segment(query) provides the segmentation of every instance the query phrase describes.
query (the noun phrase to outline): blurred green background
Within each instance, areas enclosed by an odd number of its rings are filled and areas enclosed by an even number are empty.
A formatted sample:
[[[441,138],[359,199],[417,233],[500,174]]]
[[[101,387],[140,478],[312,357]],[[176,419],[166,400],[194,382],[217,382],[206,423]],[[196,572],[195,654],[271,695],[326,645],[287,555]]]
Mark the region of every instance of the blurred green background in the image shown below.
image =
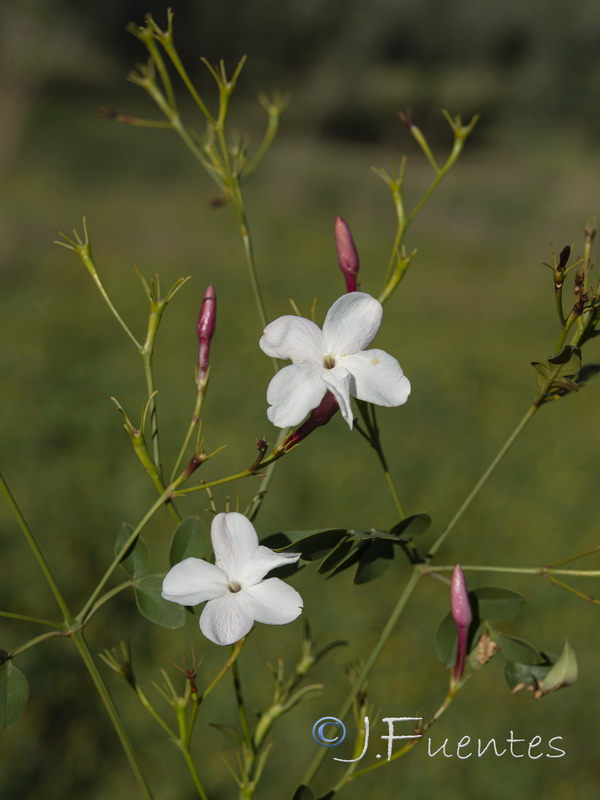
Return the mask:
[[[249,55],[233,117],[258,142],[262,120],[257,91],[290,90],[294,96],[273,149],[247,189],[247,204],[270,318],[289,312],[288,296],[307,314],[316,295],[320,318],[343,289],[333,242],[333,218],[340,213],[349,223],[360,251],[362,289],[379,293],[394,233],[394,212],[385,187],[369,170],[409,155],[406,177],[409,208],[433,177],[395,113],[407,106],[440,155],[451,141],[438,109],[483,114],[461,161],[408,233],[407,245],[419,251],[403,285],[387,306],[377,345],[397,355],[414,387],[407,406],[379,413],[393,472],[409,513],[428,511],[438,534],[533,399],[536,383],[529,362],[552,354],[557,336],[551,274],[542,264],[569,242],[581,256],[584,224],[598,207],[600,48],[600,8],[596,2],[435,2],[431,0],[308,0],[303,2],[174,2],[176,41],[204,91],[212,91],[197,57],[234,62]],[[86,215],[98,266],[118,308],[140,337],[145,327],[145,301],[132,265],[170,285],[180,276],[194,276],[167,311],[157,350],[159,409],[166,463],[172,462],[194,405],[195,319],[205,286],[214,283],[218,297],[218,321],[205,414],[206,447],[230,446],[204,469],[207,480],[245,467],[254,459],[256,438],[277,436],[265,418],[265,391],[272,367],[256,345],[260,329],[230,211],[210,205],[217,191],[171,134],[111,125],[93,114],[99,104],[154,117],[149,101],[123,77],[145,51],[123,28],[152,10],[164,24],[167,4],[114,0],[84,4],[11,1],[0,9],[0,216],[2,469],[73,607],[78,609],[107,566],[121,522],[136,523],[155,498],[153,488],[136,461],[109,396],[116,396],[135,420],[145,398],[141,362],[103,304],[75,255],[52,245],[56,229],[68,232]],[[419,798],[597,797],[599,734],[597,608],[543,580],[469,574],[470,586],[505,584],[531,597],[522,614],[502,628],[558,655],[567,635],[581,662],[578,685],[536,703],[529,695],[508,693],[500,657],[472,678],[452,709],[431,731],[433,746],[462,738],[563,737],[564,758],[428,758],[425,748],[350,785],[341,797]],[[598,385],[542,409],[443,549],[439,561],[537,567],[597,545]],[[71,646],[54,639],[23,654],[16,663],[31,679],[31,699],[19,726],[0,734],[0,798],[131,798],[138,792],[94,691]],[[315,750],[310,731],[316,718],[336,713],[346,691],[344,665],[367,655],[408,573],[400,561],[378,582],[354,588],[347,573],[327,582],[306,568],[295,580],[317,640],[348,639],[312,676],[327,688],[278,725],[261,798],[285,798]],[[388,527],[398,521],[372,452],[336,418],[280,464],[257,524],[260,533],[333,526]],[[435,628],[448,607],[447,589],[437,581],[422,582],[369,684],[371,699],[385,716],[431,715],[443,697],[448,676],[432,652]],[[139,675],[148,684],[192,645],[204,658],[198,684],[210,681],[226,654],[202,640],[192,619],[183,632],[164,631],[140,620],[130,596],[121,595],[97,615],[87,630],[94,652],[130,638]],[[183,800],[195,796],[178,755],[124,685],[104,671],[160,799]],[[52,600],[7,508],[0,505],[1,610],[52,615]],[[211,800],[237,796],[221,756],[233,761],[231,743],[206,722],[236,723],[232,697],[224,683],[205,706],[197,733],[197,757]],[[250,708],[265,708],[272,689],[266,662],[300,647],[301,622],[277,630],[260,625],[246,647],[241,664]],[[165,569],[172,519],[159,513],[147,533],[157,572]],[[1,620],[0,648],[12,649],[38,631]],[[217,505],[248,503],[257,485],[247,482],[216,493]],[[181,509],[208,519],[206,498],[196,493]],[[321,778],[323,789],[341,773],[328,754]],[[577,588],[598,595],[595,582]],[[599,357],[592,341],[586,361]]]

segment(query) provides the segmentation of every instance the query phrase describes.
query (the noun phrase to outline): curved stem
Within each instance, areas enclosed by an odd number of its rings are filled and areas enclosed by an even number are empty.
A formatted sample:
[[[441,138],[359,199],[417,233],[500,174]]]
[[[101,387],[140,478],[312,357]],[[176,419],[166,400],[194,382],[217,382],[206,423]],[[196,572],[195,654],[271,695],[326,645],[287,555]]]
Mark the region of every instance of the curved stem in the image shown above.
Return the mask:
[[[20,645],[13,649],[9,654],[11,658],[12,658],[43,641],[45,641],[52,638],[68,636],[69,632],[65,630],[57,630],[45,633],[35,637]]]
[[[436,541],[429,550],[428,557],[430,559],[435,555],[442,545],[447,537],[482,489],[490,476],[534,415],[540,406],[541,400],[537,399],[528,410],[473,488],[467,496]]]
[[[73,620],[72,616],[61,593],[50,569],[21,511],[1,473],[0,474],[0,489],[5,497],[18,524],[21,529],[32,552],[39,565],[42,572],[67,624],[71,624]]]
[[[88,611],[84,619],[83,624],[87,624],[90,618],[110,599],[126,589],[134,585],[135,581],[133,578],[122,583],[110,590],[100,597]]]
[[[362,670],[352,687],[340,709],[337,716],[343,720],[351,710],[354,699],[364,686],[365,682],[374,666],[394,629],[399,618],[406,607],[415,588],[422,575],[421,571],[413,570],[412,574],[400,596]],[[312,781],[326,753],[326,748],[321,748],[311,762],[300,782],[307,785]]]
[[[78,621],[86,619],[91,610],[95,605],[104,587],[114,571],[118,566],[126,553],[135,542],[143,529],[156,512],[172,495],[173,484],[167,488],[146,514],[127,540],[122,548],[117,554],[80,612],[77,616]]]

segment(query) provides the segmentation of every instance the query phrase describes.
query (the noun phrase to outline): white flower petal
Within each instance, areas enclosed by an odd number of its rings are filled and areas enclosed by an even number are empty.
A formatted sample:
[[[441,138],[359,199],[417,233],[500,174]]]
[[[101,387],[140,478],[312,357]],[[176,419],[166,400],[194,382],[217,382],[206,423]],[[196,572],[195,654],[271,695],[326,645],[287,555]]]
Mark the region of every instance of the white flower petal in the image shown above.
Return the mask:
[[[411,390],[410,382],[405,376],[397,360],[383,350],[373,349],[353,354],[341,359],[338,363],[348,370],[351,375],[351,382],[350,393],[357,398],[381,406],[399,406],[406,402]]]
[[[275,358],[289,359],[295,362],[309,360],[321,362],[325,354],[322,332],[314,322],[297,316],[287,315],[275,320],[267,325],[259,342],[259,346],[266,354]]]
[[[317,407],[326,393],[327,388],[321,379],[322,374],[325,370],[320,363],[304,362],[285,367],[274,376],[269,385],[267,392],[267,401],[271,406],[267,411],[268,418],[276,426],[282,428],[294,426],[300,423],[312,409]]]
[[[164,578],[161,593],[164,599],[187,606],[193,606],[208,600],[214,600],[227,592],[228,577],[220,568],[201,559],[190,557],[173,566]]]
[[[237,578],[244,587],[252,586],[259,583],[269,571],[278,567],[297,562],[300,557],[300,553],[277,553],[265,546],[259,545],[252,556],[246,563],[242,571]]]
[[[380,327],[383,310],[379,301],[364,292],[351,292],[339,298],[331,307],[326,316],[323,327],[323,335],[326,354],[335,355],[341,355],[353,353],[363,350],[370,344]]]
[[[337,399],[342,414],[349,427],[353,428],[353,416],[350,399],[351,379],[350,373],[342,367],[337,367],[324,372],[323,379],[327,386]]]
[[[216,565],[226,572],[229,580],[239,580],[238,576],[243,570],[247,561],[252,558],[258,546],[258,538],[252,523],[242,514],[235,512],[217,514],[213,519],[211,525],[211,539],[215,556]]]
[[[225,595],[206,604],[199,621],[201,632],[210,640],[219,645],[229,645],[235,643],[249,632],[252,627],[254,619],[250,609],[252,605],[244,602],[243,592],[232,593],[228,591]]]
[[[297,618],[302,613],[303,603],[301,595],[289,585],[277,578],[270,578],[256,585],[243,590],[245,608],[251,613],[255,621],[267,624],[286,624]]]

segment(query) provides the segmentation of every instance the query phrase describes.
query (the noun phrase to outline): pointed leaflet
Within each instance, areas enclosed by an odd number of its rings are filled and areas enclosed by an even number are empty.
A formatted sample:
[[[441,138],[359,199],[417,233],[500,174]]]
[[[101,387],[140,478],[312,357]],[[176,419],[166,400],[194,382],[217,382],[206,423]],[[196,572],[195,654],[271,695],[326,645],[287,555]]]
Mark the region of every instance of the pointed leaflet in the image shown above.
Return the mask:
[[[531,362],[537,373],[538,383],[540,390],[545,392],[544,401],[557,398],[570,391],[578,391],[578,385],[572,378],[578,375],[582,366],[580,348],[566,345],[560,351],[549,358],[546,364],[538,362]]]
[[[171,629],[182,627],[185,622],[185,611],[184,607],[172,602],[163,599],[161,594],[163,579],[157,576],[148,576],[140,581],[134,589],[137,606],[142,615],[152,622]]]
[[[138,578],[143,576],[147,571],[149,563],[149,554],[147,546],[140,535],[132,546],[130,546],[121,560],[120,565],[131,577]],[[117,556],[131,535],[134,529],[130,524],[123,523],[119,531],[114,548],[115,556]]]
[[[11,660],[8,660],[0,666],[0,726],[7,729],[15,725],[26,705],[29,695],[29,685],[27,679],[19,669],[15,667]]]
[[[527,601],[526,597],[518,592],[494,586],[477,588],[470,593],[471,599],[475,598],[475,604],[478,615],[480,619],[484,619],[490,622],[500,622],[511,618],[519,612],[523,604]]]
[[[201,519],[196,516],[185,518],[177,527],[172,538],[170,549],[170,564],[173,566],[178,563],[189,557],[203,558],[205,553],[204,529],[204,525]]]
[[[431,519],[426,513],[420,513],[408,517],[395,525],[389,532],[400,541],[408,542],[417,536],[421,535],[427,531],[431,524]]]
[[[283,541],[282,537],[286,537],[290,543],[282,547],[280,544],[278,549],[283,549],[301,553],[301,559],[310,561],[318,560],[326,556],[348,534],[347,530],[338,528],[312,531],[287,531],[274,534],[260,543],[271,547],[275,547],[274,541]]]
[[[576,682],[578,675],[578,666],[575,654],[569,643],[565,642],[563,650],[560,656],[545,677],[542,682],[543,693],[545,694],[558,689],[572,685]]]
[[[552,663],[556,658],[543,653],[544,663],[538,664],[524,664],[507,661],[505,667],[505,678],[508,685],[511,690],[516,691],[529,687],[533,690],[539,690],[539,686],[552,668]]]
[[[372,581],[381,575],[390,565],[394,557],[394,547],[391,541],[380,539],[367,543],[360,556],[359,562],[354,579],[354,584],[361,584]]]
[[[522,664],[527,664],[538,665],[544,663],[544,656],[534,645],[520,638],[508,636],[496,632],[495,638],[505,658],[509,661]]]

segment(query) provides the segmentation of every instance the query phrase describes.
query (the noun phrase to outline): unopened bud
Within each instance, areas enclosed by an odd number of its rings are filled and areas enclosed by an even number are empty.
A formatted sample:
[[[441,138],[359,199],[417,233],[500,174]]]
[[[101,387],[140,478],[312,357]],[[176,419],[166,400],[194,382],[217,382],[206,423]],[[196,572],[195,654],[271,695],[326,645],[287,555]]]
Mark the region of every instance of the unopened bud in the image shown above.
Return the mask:
[[[461,567],[457,564],[453,572],[451,583],[451,595],[450,599],[452,616],[457,629],[457,635],[458,641],[456,658],[452,676],[452,683],[459,683],[463,677],[467,652],[468,638],[468,630],[473,618],[465,577]]]
[[[338,259],[339,266],[344,276],[346,284],[347,292],[353,292],[357,290],[357,281],[356,277],[359,269],[359,258],[349,227],[342,217],[338,216],[335,220],[335,236]]]
[[[559,262],[556,268],[560,271],[564,271],[565,269],[571,253],[571,247],[568,245],[564,247],[559,256]]]
[[[211,340],[214,334],[216,322],[216,295],[213,287],[209,286],[205,292],[198,320],[197,330],[199,345],[199,381],[204,383],[208,370]]]
[[[332,393],[328,391],[321,402],[311,413],[307,420],[295,431],[289,435],[282,445],[282,449],[286,452],[296,445],[305,438],[317,428],[328,423],[333,416],[339,409],[338,401]]]

